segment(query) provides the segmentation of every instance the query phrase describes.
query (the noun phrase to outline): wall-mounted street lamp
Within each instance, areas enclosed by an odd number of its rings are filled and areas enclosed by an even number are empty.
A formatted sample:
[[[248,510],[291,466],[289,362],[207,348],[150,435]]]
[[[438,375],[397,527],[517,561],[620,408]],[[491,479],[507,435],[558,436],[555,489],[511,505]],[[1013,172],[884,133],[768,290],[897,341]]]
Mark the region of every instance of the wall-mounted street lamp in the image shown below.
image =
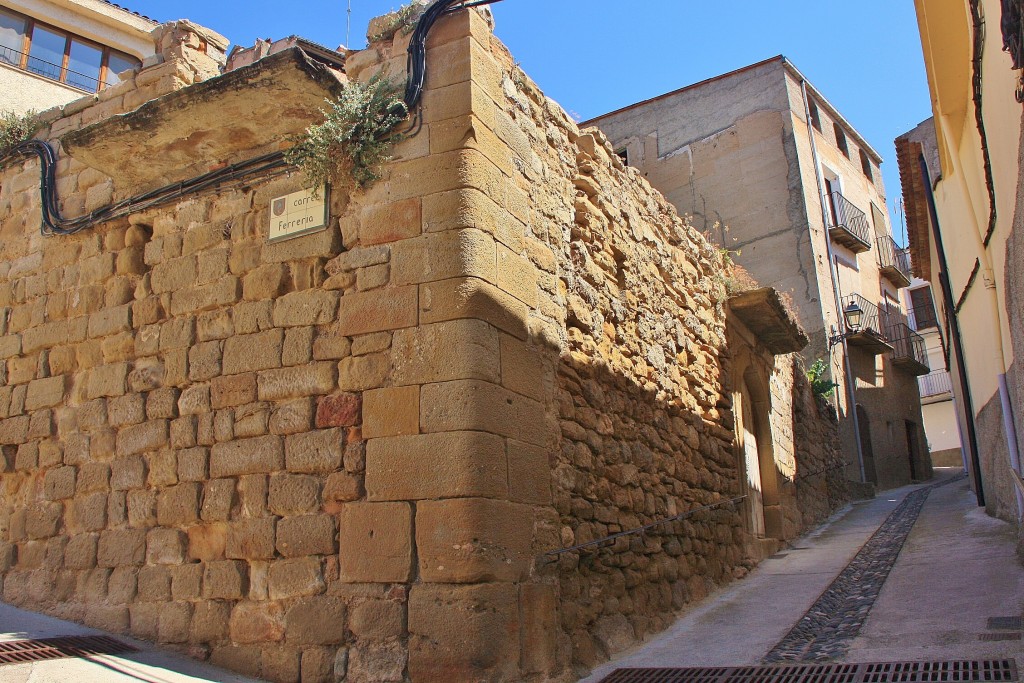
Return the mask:
[[[864,312],[858,304],[856,300],[851,300],[848,306],[843,310],[843,314],[845,322],[846,332],[840,333],[833,325],[832,334],[829,339],[829,347],[830,349],[844,340],[859,333],[864,314]]]

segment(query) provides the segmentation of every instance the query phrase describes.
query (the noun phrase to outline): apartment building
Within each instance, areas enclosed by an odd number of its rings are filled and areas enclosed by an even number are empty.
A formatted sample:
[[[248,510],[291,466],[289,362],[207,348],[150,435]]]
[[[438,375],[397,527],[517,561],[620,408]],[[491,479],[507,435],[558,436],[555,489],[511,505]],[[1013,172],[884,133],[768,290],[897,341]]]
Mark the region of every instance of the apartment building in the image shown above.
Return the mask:
[[[911,283],[909,254],[893,240],[880,168],[882,158],[792,63],[781,55],[591,120],[610,138],[625,162],[637,168],[684,213],[761,283],[789,294],[811,343],[803,353],[808,362],[825,358],[837,387],[834,397],[841,420],[848,478],[887,488],[930,477],[931,467],[924,434],[917,377],[929,373],[925,341],[911,328],[899,292]]]
[[[118,82],[118,74],[138,67],[145,58],[155,53],[150,32],[157,26],[152,20],[105,0],[5,0],[0,6],[0,89],[4,94],[0,109],[22,113],[32,110],[39,111],[69,102]]]
[[[931,370],[929,374],[918,377],[925,431],[933,466],[940,467],[962,467],[965,463],[962,450],[961,428],[958,424],[951,378],[946,360],[947,345],[939,326],[931,284],[916,277],[910,287],[902,292],[911,327],[923,337]]]
[[[915,0],[915,4],[934,117],[896,140],[915,274],[932,281],[941,325],[948,341],[952,387],[964,433],[964,443],[978,500],[990,514],[1016,522],[1024,512],[1024,482],[1021,478],[1021,451],[1024,445],[1020,414],[1024,399],[1024,386],[1019,359],[1024,352],[1024,288],[1022,284],[1024,199],[1019,162],[1024,151],[1021,116],[1024,99],[1024,28],[1020,3],[991,0]]]

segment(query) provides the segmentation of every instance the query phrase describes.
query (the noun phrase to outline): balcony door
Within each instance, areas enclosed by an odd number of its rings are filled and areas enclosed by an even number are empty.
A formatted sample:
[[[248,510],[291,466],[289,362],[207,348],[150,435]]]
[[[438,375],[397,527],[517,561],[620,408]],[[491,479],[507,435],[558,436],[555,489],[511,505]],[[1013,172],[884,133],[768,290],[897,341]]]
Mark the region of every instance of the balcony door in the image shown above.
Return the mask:
[[[836,226],[840,225],[835,196],[840,190],[838,179],[830,178],[826,176],[824,181],[830,217],[832,226]]]

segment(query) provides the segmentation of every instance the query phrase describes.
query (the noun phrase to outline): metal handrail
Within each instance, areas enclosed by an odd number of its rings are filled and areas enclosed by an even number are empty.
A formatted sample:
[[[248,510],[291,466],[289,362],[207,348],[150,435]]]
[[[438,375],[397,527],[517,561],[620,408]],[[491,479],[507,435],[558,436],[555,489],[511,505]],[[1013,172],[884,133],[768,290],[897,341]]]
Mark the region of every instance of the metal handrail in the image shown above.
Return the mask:
[[[895,241],[889,236],[877,237],[878,257],[879,265],[883,268],[894,268],[904,275],[908,280],[912,280],[912,273],[909,249],[899,247]]]
[[[6,46],[0,46],[0,62],[10,65],[22,70],[32,73],[85,92],[98,92],[101,83],[98,79],[41,59]],[[65,74],[63,82],[61,78],[62,74]],[[26,66],[21,66],[24,60]]]
[[[544,553],[541,557],[546,558],[555,557],[567,553],[604,545],[626,536],[641,534],[654,528],[670,523],[683,520],[700,512],[731,504],[735,504],[747,498],[747,494],[738,497],[699,507],[669,518],[662,519],[634,529],[620,532],[589,542]]]
[[[921,398],[926,398],[952,392],[952,382],[950,374],[947,370],[936,370],[928,374],[918,378],[920,394]]]
[[[831,198],[834,211],[834,225],[830,228],[845,228],[870,248],[871,243],[870,236],[871,229],[866,214],[843,196],[839,191],[832,193]]]

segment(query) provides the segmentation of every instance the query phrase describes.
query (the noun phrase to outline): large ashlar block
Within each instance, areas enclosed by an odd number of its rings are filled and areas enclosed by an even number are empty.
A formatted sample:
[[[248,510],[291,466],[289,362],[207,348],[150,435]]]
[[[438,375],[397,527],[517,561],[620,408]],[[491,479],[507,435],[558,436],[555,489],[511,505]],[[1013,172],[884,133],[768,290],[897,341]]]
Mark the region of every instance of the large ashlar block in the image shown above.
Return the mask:
[[[418,197],[461,188],[472,188],[503,197],[509,178],[487,157],[475,150],[464,149],[393,164],[390,169],[389,188],[392,199],[396,201],[413,197]],[[443,90],[463,88],[462,83]],[[424,101],[424,112],[426,113],[427,97]]]
[[[372,439],[367,443],[366,485],[368,499],[377,501],[398,500],[420,500],[472,496],[486,498],[505,498],[508,493],[508,478],[504,438],[494,435],[476,431],[466,431]]]
[[[343,506],[338,518],[339,530],[339,573],[341,581],[348,583],[400,583],[409,581],[412,575],[412,507],[407,503],[350,503]]]
[[[418,317],[417,304],[417,288],[413,286],[388,288],[358,293],[351,293],[341,297],[336,333],[344,337],[416,326]]]
[[[552,467],[548,451],[544,448],[510,439],[507,444],[508,452],[508,479],[510,499],[517,502],[539,505],[550,505],[552,501],[551,480]]]
[[[361,212],[358,232],[360,244],[364,246],[393,242],[418,236],[421,232],[422,218],[422,199],[412,198],[403,201],[368,207]]]
[[[492,282],[496,281],[496,254],[494,239],[485,232],[469,229],[429,234],[391,244],[392,283],[398,285],[430,282],[459,277],[477,277]]]
[[[493,38],[493,28],[491,22],[478,12],[473,11],[448,14],[439,19],[430,32],[426,45],[429,51],[447,43],[467,37],[472,37],[481,45],[490,45]]]
[[[555,431],[553,420],[547,413],[544,404],[490,383],[476,380],[460,380],[423,386],[421,397],[421,429],[426,433],[469,430],[482,431],[512,438],[540,446],[545,446],[552,442]]]
[[[522,618],[522,629],[521,640],[522,648],[520,664],[523,675],[557,673],[558,651],[558,615],[559,599],[557,586],[541,584],[521,584],[520,589],[520,606]]]
[[[533,534],[533,512],[531,507],[492,499],[465,498],[434,501],[424,501],[418,504],[416,519],[416,538],[421,577],[424,581],[440,583],[474,583],[522,580],[529,571],[531,545]]]
[[[476,189],[468,188],[434,194],[423,199],[423,224],[424,232],[434,232],[465,228],[476,228],[492,235],[496,240],[518,253],[525,247],[525,225],[513,217],[490,197]]]
[[[553,400],[555,389],[555,365],[557,361],[557,350],[535,345],[507,335],[502,335],[500,346],[501,362],[501,384],[506,388],[542,402],[547,402]]]
[[[519,631],[518,588],[513,584],[488,584],[468,586],[421,584],[411,588],[409,603],[409,626],[410,638],[409,677],[418,683],[449,683],[453,681],[483,681],[498,682],[522,680],[518,671],[520,651]]]
[[[392,381],[398,385],[422,384],[461,379],[479,379],[496,383],[500,381],[499,360],[499,332],[486,321],[470,319],[460,319],[410,328],[396,332],[392,342]]]
[[[364,438],[370,439],[381,437],[415,434],[419,432],[419,399],[420,387],[415,385],[380,389],[365,392],[363,396],[362,413],[362,434]]]
[[[421,285],[420,290],[420,322],[426,324],[461,319],[475,319],[482,320],[520,339],[526,339],[528,332],[528,309],[525,304],[502,291],[492,284],[476,278],[455,278]]]

